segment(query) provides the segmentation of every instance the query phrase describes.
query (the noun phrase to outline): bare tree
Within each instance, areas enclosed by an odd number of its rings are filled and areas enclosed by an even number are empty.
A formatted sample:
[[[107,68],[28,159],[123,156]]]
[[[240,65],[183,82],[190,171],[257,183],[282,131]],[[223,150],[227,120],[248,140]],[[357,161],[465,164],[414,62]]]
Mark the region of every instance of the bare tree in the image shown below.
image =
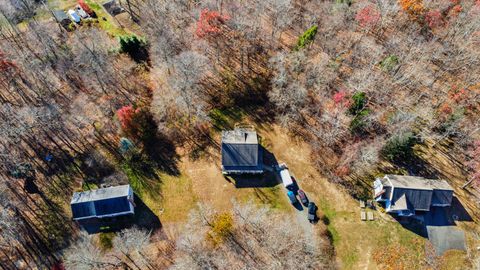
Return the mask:
[[[120,262],[115,258],[111,256],[105,256],[101,250],[92,242],[92,238],[86,232],[82,232],[79,238],[65,253],[65,266],[69,269],[87,270],[88,269],[116,269],[120,266]]]
[[[133,264],[136,268],[141,269],[150,268],[148,269],[153,269],[151,263],[151,262],[144,252],[148,247],[150,243],[150,232],[135,227],[123,230],[115,237],[113,241],[114,249],[118,251],[127,259],[126,264]]]
[[[178,243],[179,256],[172,269],[200,269],[211,268],[222,269],[226,266],[230,269],[290,269],[294,268],[307,269],[330,268],[327,256],[322,255],[323,240],[315,236],[308,235],[298,226],[294,226],[282,216],[275,213],[270,212],[265,208],[253,206],[251,202],[246,204],[240,204],[233,202],[233,211],[226,213],[220,213],[202,205],[197,212],[192,213],[184,233]],[[212,235],[221,236],[221,242],[210,242]]]

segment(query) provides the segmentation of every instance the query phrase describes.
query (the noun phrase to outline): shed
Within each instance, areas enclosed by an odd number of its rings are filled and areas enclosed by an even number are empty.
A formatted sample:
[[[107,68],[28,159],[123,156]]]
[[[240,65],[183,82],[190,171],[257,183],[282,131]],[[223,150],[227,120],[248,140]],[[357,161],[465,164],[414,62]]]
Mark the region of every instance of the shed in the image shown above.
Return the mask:
[[[73,220],[80,220],[96,218],[103,218],[134,214],[134,197],[132,188],[128,185],[123,185],[119,186],[111,187],[87,191],[74,193],[71,201],[71,205]]]
[[[385,178],[377,179],[374,183],[374,196],[377,201],[385,202],[386,211],[406,216],[413,215],[417,211],[430,211],[431,207],[446,207],[451,205],[453,194],[453,188],[444,180],[427,179],[422,177],[413,176],[391,175],[385,175]]]
[[[222,156],[222,172],[225,174],[260,174],[264,172],[263,167],[263,156],[261,147],[259,146],[257,132],[251,129],[237,128],[230,131],[222,131],[222,138],[221,148]]]
[[[60,10],[53,10],[52,13],[56,21],[64,27],[68,27],[68,26],[71,22],[70,18],[68,16],[64,11]]]

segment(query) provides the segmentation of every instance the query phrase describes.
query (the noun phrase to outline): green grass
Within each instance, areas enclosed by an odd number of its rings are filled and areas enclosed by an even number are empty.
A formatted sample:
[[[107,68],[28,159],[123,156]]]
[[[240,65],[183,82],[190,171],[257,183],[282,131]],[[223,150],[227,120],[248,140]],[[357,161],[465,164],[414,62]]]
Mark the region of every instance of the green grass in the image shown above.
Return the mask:
[[[120,28],[115,22],[113,22],[114,18],[107,13],[100,4],[93,0],[86,0],[86,2],[93,11],[97,14],[100,28],[101,28],[110,35],[115,37],[125,35],[129,33],[124,29]]]
[[[334,225],[334,220],[337,215],[337,213],[329,204],[325,199],[320,199],[319,206],[319,207],[322,212],[324,216],[324,222],[325,222],[327,226],[327,230],[330,236],[332,243],[335,247],[337,246],[340,240],[340,236]]]
[[[96,184],[92,183],[90,183],[84,182],[82,185],[82,190],[85,191],[91,190],[98,189],[98,186]]]
[[[113,238],[115,237],[115,233],[111,232],[101,232],[99,235],[99,242],[101,249],[105,251],[110,250],[113,246]]]
[[[290,203],[286,200],[284,195],[282,193],[283,192],[282,187],[278,185],[274,187],[262,188],[253,188],[254,194],[254,201],[260,204],[267,204],[270,208],[280,210],[286,210],[291,209]]]
[[[343,255],[341,259],[344,265],[343,265],[345,269],[353,269],[353,268],[355,264],[358,260],[358,250],[351,248],[350,250]]]
[[[215,129],[218,130],[233,129],[235,124],[236,123],[241,121],[244,117],[244,113],[238,108],[232,107],[234,108],[220,109],[212,109],[208,114]]]

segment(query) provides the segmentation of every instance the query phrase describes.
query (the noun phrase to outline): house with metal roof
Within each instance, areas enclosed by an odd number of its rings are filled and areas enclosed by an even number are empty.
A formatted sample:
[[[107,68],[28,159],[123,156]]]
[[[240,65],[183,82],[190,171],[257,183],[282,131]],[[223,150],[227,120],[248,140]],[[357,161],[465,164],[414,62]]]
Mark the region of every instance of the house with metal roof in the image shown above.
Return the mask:
[[[73,220],[79,221],[89,219],[104,218],[135,214],[134,213],[134,196],[132,188],[128,185],[103,188],[81,192],[74,192],[71,202],[71,207],[73,218]]]
[[[263,165],[263,158],[262,149],[259,144],[257,133],[253,128],[235,128],[234,130],[222,132],[221,152],[222,154],[222,174],[260,174],[264,172]]]
[[[444,180],[427,179],[422,177],[397,175],[386,175],[382,178],[376,179],[374,183],[374,197],[376,201],[385,203],[386,212],[395,213],[401,216],[409,216],[413,215],[418,211],[430,211],[431,207],[447,207],[451,205],[453,196],[453,188]]]

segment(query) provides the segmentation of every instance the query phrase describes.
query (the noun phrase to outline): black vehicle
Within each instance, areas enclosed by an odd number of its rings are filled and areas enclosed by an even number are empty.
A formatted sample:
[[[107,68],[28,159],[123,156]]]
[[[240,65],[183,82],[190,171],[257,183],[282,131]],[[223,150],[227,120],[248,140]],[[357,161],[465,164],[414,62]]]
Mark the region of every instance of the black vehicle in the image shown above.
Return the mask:
[[[317,207],[314,202],[310,202],[308,205],[308,220],[312,223],[316,222],[317,218],[317,217],[316,213]]]
[[[304,191],[300,189],[297,191],[298,195],[298,196],[301,202],[304,206],[307,206],[309,201]]]

